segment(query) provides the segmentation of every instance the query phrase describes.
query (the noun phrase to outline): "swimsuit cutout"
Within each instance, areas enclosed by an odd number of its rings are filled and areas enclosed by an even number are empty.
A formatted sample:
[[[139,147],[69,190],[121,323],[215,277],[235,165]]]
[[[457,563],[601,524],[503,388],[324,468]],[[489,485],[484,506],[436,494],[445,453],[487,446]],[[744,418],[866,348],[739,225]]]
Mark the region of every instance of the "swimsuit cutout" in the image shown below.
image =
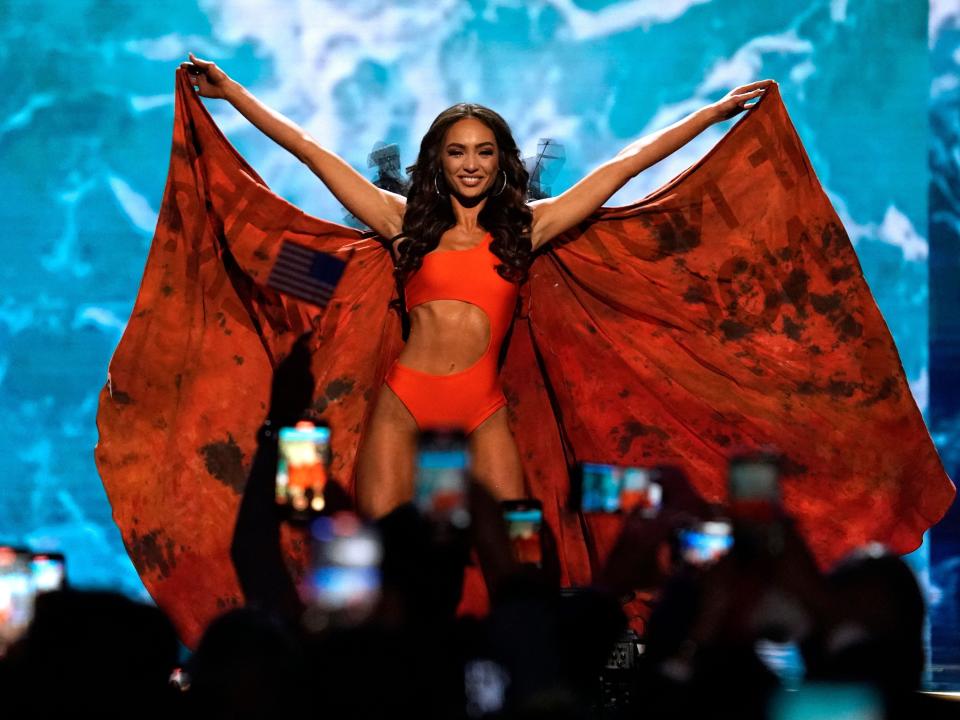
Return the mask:
[[[519,289],[517,285],[502,278],[494,269],[500,261],[488,248],[491,235],[488,231],[478,244],[465,250],[434,250],[425,255],[421,266],[408,281],[405,287],[407,311],[418,305],[434,300],[458,300],[475,305],[485,313],[489,327],[489,341],[481,357],[462,371],[441,375],[428,373],[400,364],[398,358],[388,371],[385,381],[408,409],[421,431],[429,428],[460,427],[467,435],[507,402],[498,378],[497,361],[500,348],[511,321]]]

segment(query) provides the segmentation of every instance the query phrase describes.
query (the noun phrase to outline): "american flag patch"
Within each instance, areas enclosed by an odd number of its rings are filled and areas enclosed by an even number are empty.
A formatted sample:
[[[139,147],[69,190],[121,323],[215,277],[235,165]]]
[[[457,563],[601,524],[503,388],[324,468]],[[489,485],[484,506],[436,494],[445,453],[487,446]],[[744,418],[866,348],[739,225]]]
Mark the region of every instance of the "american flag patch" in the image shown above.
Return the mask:
[[[267,281],[267,285],[273,289],[290,295],[320,307],[325,307],[329,301],[339,280],[345,270],[346,262],[332,255],[320,252],[299,244],[284,240]]]

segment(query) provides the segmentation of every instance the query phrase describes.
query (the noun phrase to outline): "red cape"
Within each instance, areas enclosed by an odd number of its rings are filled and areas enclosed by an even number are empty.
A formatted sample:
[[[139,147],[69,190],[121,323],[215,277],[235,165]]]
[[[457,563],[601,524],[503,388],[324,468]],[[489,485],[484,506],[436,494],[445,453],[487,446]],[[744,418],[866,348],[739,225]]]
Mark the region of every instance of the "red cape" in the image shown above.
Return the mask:
[[[640,201],[624,207],[604,207],[538,253],[522,291],[523,312],[516,317],[501,375],[530,493],[543,502],[545,519],[557,539],[564,584],[587,584],[620,529],[618,518],[585,516],[566,510],[570,465],[579,460],[645,465],[667,462],[683,466],[702,495],[717,501],[725,495],[725,461],[732,449],[774,444],[790,459],[783,496],[819,561],[825,565],[865,540],[882,541],[899,553],[916,549],[924,531],[942,517],[955,494],[909,389],[894,342],[873,298],[847,235],[815,175],[774,85],[701,160]],[[184,642],[192,647],[211,618],[242,600],[229,552],[236,514],[269,396],[271,372],[301,333],[315,325],[315,407],[333,428],[333,474],[351,494],[357,448],[387,369],[402,348],[400,319],[388,305],[396,296],[390,253],[371,234],[312,217],[273,193],[220,132],[182,69],[177,71],[173,150],[158,223],[132,316],[110,363],[107,384],[100,395],[96,462],[127,549],[149,592],[174,621]],[[266,279],[284,239],[349,260],[331,303],[324,310],[267,288]],[[294,573],[303,565],[302,548],[287,534],[283,544]]]

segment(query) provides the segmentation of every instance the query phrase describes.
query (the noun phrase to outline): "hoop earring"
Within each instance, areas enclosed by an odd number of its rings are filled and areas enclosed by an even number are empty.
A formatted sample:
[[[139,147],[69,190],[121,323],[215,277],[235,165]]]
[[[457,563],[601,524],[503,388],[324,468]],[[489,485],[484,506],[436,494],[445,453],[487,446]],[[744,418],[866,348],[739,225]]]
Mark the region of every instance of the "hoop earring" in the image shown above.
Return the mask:
[[[437,179],[440,173],[439,174],[439,170],[435,175],[434,179],[436,194],[441,197],[445,197],[440,193],[438,186],[438,181]]]
[[[502,193],[505,188],[507,183],[507,179],[505,171],[501,167],[501,171],[503,174],[503,184],[499,191],[490,195],[492,196],[497,196]]]

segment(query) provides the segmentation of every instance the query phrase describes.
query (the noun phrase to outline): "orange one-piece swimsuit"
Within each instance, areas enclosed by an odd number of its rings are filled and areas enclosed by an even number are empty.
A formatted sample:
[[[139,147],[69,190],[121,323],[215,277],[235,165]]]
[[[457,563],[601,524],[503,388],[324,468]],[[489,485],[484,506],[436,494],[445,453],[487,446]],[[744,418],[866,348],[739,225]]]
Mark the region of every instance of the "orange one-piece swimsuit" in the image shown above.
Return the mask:
[[[495,269],[501,260],[489,250],[491,235],[488,231],[478,244],[466,250],[434,250],[424,255],[421,267],[405,283],[405,296],[407,311],[425,302],[442,299],[468,302],[480,308],[486,314],[489,325],[489,340],[481,357],[463,370],[443,375],[428,373],[394,362],[386,375],[385,382],[409,410],[421,431],[432,428],[460,427],[467,435],[507,402],[498,377],[497,363],[500,348],[511,321],[519,289],[517,285],[501,277]]]

